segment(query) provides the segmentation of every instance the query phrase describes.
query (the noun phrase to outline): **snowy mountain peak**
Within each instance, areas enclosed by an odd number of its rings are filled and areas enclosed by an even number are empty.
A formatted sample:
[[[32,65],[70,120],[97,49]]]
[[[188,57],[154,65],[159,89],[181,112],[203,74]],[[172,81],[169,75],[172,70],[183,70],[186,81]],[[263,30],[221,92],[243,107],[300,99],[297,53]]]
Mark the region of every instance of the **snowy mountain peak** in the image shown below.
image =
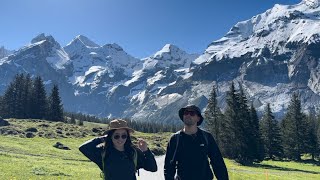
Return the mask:
[[[143,64],[143,69],[144,71],[153,70],[158,69],[156,70],[163,69],[167,69],[165,68],[171,67],[177,70],[185,69],[184,73],[185,72],[189,70],[188,69],[190,66],[191,62],[195,60],[199,55],[197,54],[189,54],[182,50],[176,46],[171,44],[166,44],[162,49],[154,54],[154,55],[147,58],[143,59],[144,63]]]
[[[117,51],[123,51],[123,48],[117,44],[115,43],[111,44],[107,44],[102,47],[105,49],[110,49],[108,50],[113,49]]]
[[[84,47],[82,46],[89,48],[96,48],[101,47],[95,43],[85,36],[81,35],[76,36],[68,45],[67,43],[67,46],[82,47],[80,46]]]
[[[320,5],[319,0],[304,0],[301,2],[312,8],[316,8],[319,7],[319,3]]]
[[[319,24],[319,13],[320,9],[319,4],[319,0],[304,0],[300,3],[295,5],[281,5],[277,4],[272,8],[245,21],[239,22],[231,28],[229,32],[222,38],[211,43],[206,50],[204,55],[195,61],[199,64],[205,62],[209,62],[213,60],[220,60],[227,57],[231,58],[236,57],[240,57],[248,53],[253,53],[253,57],[258,54],[254,53],[266,47],[272,52],[276,52],[281,54],[289,50],[293,46],[299,42],[308,43],[314,39],[314,35],[320,34]]]
[[[166,44],[162,49],[161,51],[166,52],[170,52],[179,51],[180,50],[177,46],[170,44]]]
[[[0,59],[2,59],[2,58],[7,56],[11,54],[13,52],[4,48],[6,47],[2,46],[0,46]]]
[[[32,45],[33,44],[38,43],[42,41],[46,41],[45,40],[53,44],[58,44],[55,40],[51,35],[46,36],[44,35],[46,34],[42,33],[36,36],[36,37],[31,40]]]
[[[166,44],[162,49],[153,55],[153,58],[156,59],[163,59],[167,60],[172,59],[180,59],[182,55],[183,56],[187,54],[187,53],[176,46],[171,44]]]
[[[33,44],[41,41],[46,39],[45,35],[46,34],[42,33],[36,36],[36,37],[31,40],[32,45]]]

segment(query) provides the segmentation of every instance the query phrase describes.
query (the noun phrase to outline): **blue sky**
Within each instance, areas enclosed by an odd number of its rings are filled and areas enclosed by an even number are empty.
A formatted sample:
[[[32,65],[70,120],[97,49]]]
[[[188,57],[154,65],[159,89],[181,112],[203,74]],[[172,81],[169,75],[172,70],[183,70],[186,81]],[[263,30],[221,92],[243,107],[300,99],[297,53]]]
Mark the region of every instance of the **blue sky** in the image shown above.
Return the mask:
[[[52,36],[63,46],[67,45],[73,38],[80,34],[86,36],[93,41],[100,45],[111,43],[118,43],[129,54],[138,58],[143,58],[153,54],[161,49],[164,45],[169,43],[176,45],[189,53],[203,53],[209,43],[224,36],[235,23],[249,19],[253,16],[262,13],[276,4],[297,4],[302,0],[0,0],[0,15],[1,19],[0,28],[0,45],[10,50],[19,48],[29,43],[33,37],[41,33]]]

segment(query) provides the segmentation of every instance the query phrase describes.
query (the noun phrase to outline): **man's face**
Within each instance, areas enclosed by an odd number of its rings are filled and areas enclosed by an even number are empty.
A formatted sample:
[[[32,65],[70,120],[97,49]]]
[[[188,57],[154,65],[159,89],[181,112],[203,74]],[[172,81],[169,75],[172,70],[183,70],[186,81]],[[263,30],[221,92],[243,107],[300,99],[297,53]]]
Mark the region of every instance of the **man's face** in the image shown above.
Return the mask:
[[[191,109],[186,109],[183,114],[183,118],[184,122],[185,125],[190,126],[196,125],[199,120],[200,122],[200,118],[197,112]]]

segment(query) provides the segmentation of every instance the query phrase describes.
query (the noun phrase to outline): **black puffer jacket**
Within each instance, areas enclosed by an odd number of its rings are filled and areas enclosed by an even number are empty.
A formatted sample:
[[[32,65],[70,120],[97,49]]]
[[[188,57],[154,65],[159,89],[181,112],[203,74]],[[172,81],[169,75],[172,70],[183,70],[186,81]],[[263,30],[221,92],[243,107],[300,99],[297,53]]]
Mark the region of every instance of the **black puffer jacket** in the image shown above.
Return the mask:
[[[185,180],[213,180],[213,174],[210,168],[208,157],[209,157],[211,165],[215,175],[218,180],[228,180],[228,173],[224,161],[222,157],[219,149],[212,135],[209,133],[198,128],[197,134],[192,135],[188,135],[183,132],[177,133],[172,136],[168,144],[167,149],[165,160],[164,171],[165,180],[173,180],[177,169],[177,174],[180,179]],[[179,136],[179,143],[177,151],[174,160],[173,158],[176,147],[177,141],[177,136]],[[207,140],[203,137],[206,136]]]
[[[108,154],[105,159],[105,169],[104,173],[105,175],[105,179],[112,180],[136,180],[135,171],[136,173],[135,166],[133,160],[128,157],[124,152],[119,151],[112,147],[111,150]],[[102,156],[103,147],[98,147],[96,146],[102,143],[100,138],[95,138],[88,141],[81,145],[79,149],[82,153],[92,161],[98,165],[102,172],[103,171]],[[137,154],[137,170],[141,168],[145,169],[145,170],[153,172],[157,171],[157,165],[153,154],[149,149],[145,152],[142,152],[140,149],[136,148]]]

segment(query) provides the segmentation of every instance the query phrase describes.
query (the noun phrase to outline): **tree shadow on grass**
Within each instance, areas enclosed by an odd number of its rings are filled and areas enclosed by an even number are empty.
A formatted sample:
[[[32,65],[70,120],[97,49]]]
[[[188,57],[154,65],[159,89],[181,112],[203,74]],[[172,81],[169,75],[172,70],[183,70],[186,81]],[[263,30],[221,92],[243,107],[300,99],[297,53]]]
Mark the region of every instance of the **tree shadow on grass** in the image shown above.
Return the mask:
[[[268,169],[283,171],[293,171],[306,173],[315,174],[320,174],[320,172],[311,171],[298,169],[292,168],[282,167],[273,165],[259,164],[253,164],[251,167],[263,168]]]
[[[313,164],[317,166],[320,166],[320,161],[315,160],[311,159],[307,159],[305,160],[301,160],[297,162],[307,164]]]
[[[308,164],[312,164],[318,166],[320,166],[320,160],[308,159],[297,160],[281,159],[273,159],[272,161],[287,162],[294,162]],[[268,160],[272,160],[270,159],[265,159]]]

